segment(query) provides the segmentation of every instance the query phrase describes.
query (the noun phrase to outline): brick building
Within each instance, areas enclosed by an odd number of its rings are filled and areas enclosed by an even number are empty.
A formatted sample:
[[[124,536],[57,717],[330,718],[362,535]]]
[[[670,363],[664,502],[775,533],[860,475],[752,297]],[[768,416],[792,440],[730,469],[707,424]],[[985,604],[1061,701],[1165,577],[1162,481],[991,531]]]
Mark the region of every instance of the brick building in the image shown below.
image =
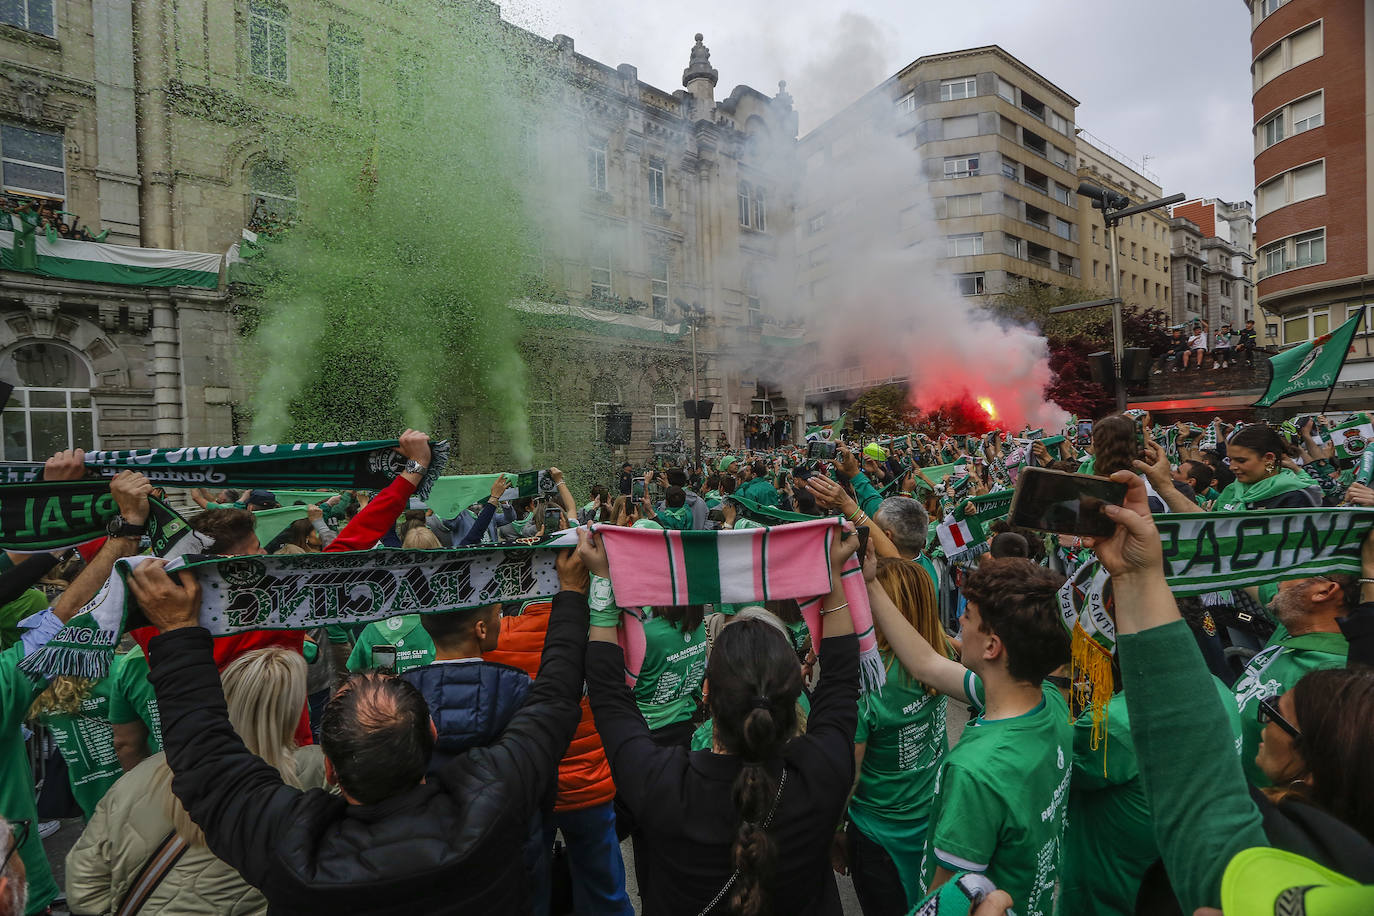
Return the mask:
[[[1374,13],[1363,0],[1245,0],[1252,17],[1252,69],[1254,84],[1256,303],[1278,325],[1280,345],[1291,345],[1318,337],[1361,311],[1368,311],[1374,278],[1374,178],[1368,160],[1374,129],[1368,110],[1374,83]],[[1374,371],[1367,331],[1356,343],[1356,355],[1343,371],[1333,406],[1355,406],[1366,403]],[[1299,406],[1309,399],[1295,398],[1290,403]],[[1344,390],[1352,385],[1365,391]]]

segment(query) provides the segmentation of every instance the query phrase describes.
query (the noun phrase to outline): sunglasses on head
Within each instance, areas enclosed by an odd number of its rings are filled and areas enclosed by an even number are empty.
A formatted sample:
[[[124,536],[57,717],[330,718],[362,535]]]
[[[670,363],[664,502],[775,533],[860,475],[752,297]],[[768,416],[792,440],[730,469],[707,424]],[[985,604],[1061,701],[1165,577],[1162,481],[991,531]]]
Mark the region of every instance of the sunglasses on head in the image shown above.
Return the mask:
[[[1297,740],[1301,738],[1301,734],[1298,728],[1288,721],[1279,710],[1278,697],[1261,697],[1257,711],[1257,718],[1262,725],[1272,721],[1276,724],[1293,739]]]

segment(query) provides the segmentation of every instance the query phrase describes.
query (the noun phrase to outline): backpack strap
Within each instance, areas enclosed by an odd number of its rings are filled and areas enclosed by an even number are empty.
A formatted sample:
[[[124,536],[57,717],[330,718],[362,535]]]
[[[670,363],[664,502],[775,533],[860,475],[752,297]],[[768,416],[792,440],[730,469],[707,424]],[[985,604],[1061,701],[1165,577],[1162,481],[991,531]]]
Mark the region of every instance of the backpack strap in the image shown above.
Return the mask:
[[[144,864],[119,907],[114,912],[114,916],[133,916],[139,912],[155,890],[188,849],[189,844],[173,830],[164,840]]]

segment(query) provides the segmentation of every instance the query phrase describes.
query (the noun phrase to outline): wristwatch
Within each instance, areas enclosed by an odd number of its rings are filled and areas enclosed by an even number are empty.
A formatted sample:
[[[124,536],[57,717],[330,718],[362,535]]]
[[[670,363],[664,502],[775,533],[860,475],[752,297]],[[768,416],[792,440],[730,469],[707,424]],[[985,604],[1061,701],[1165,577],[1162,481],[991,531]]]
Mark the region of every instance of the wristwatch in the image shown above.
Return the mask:
[[[117,516],[108,523],[106,527],[107,536],[113,538],[141,538],[147,531],[147,524],[135,524],[127,521],[121,516]]]
[[[417,461],[411,459],[406,462],[404,469],[404,473],[409,473],[424,474],[427,470],[427,465],[422,464]]]

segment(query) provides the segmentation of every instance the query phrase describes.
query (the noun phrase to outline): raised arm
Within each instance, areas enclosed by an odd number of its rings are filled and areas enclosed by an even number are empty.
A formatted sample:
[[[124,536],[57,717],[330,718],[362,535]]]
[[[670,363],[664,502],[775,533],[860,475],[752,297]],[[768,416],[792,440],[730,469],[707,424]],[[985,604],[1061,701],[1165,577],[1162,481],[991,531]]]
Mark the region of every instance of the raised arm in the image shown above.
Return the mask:
[[[423,472],[407,472],[401,474],[364,505],[331,543],[324,547],[324,552],[332,552],[371,549],[386,531],[393,528],[402,511],[406,508],[409,498],[423,478]],[[427,468],[431,459],[429,439],[425,433],[407,429],[401,437],[397,452]]]
[[[454,546],[459,547],[469,547],[481,542],[500,504],[500,498],[509,487],[506,476],[502,473],[493,484],[488,498],[475,520],[464,535]]]
[[[1179,513],[1204,511],[1197,503],[1178,491],[1173,482],[1169,460],[1163,448],[1151,440],[1147,440],[1145,444],[1146,461],[1136,460],[1133,463],[1137,470],[1145,474],[1150,483],[1171,512]]]
[[[898,609],[877,580],[867,581],[870,604],[875,622],[882,632],[897,659],[913,678],[943,694],[962,700],[966,698],[965,685],[966,670],[962,664],[946,657],[927,642]]]
[[[1185,914],[1200,906],[1219,906],[1222,873],[1233,856],[1244,848],[1268,845],[1258,811],[1250,796],[1221,700],[1165,580],[1161,540],[1149,511],[1144,483],[1127,470],[1112,476],[1129,487],[1123,507],[1108,506],[1105,511],[1119,525],[1114,535],[1093,545],[1099,561],[1112,574],[1120,663],[1139,766],[1165,868]],[[1177,736],[1186,733],[1194,744],[1187,755],[1178,754]]]

